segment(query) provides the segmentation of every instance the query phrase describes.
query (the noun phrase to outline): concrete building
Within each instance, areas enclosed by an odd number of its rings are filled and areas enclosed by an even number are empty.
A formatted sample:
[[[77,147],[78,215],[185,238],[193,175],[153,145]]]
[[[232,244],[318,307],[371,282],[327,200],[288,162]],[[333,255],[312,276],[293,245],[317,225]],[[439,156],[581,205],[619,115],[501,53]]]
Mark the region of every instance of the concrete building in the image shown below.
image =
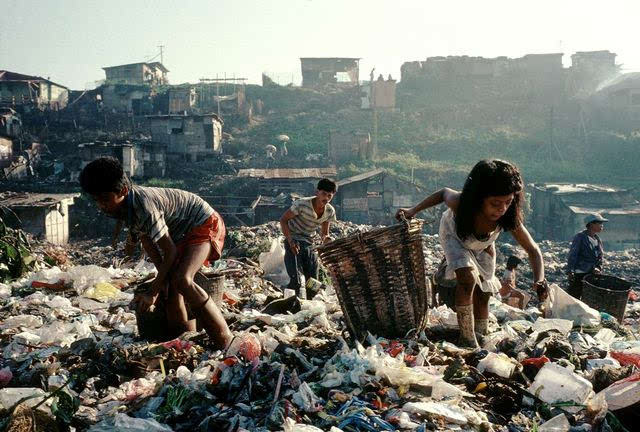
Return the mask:
[[[376,154],[376,149],[369,133],[354,131],[347,132],[332,130],[330,133],[328,149],[328,154],[333,163],[337,163],[354,160],[370,160],[374,158]]]
[[[258,180],[259,186],[259,193],[264,196],[269,196],[274,197],[281,193],[297,193],[303,196],[309,196],[314,194],[319,180],[323,178],[335,179],[337,172],[335,167],[327,167],[325,168],[291,168],[269,169],[242,169],[238,171],[238,177],[253,178]]]
[[[147,116],[150,122],[153,143],[164,145],[168,156],[188,159],[194,161],[201,157],[221,153],[223,148],[221,144],[223,121],[215,114],[205,114],[203,115],[163,115]]]
[[[17,217],[6,216],[4,219],[7,224],[16,228],[20,228],[36,237],[58,245],[67,244],[69,237],[69,207],[74,204],[74,199],[81,194],[51,194],[29,193],[6,192],[0,194],[0,207],[9,208]]]
[[[584,229],[584,217],[590,213],[599,212],[610,221],[601,235],[607,249],[620,249],[640,246],[640,204],[628,190],[593,184],[546,183],[533,185],[531,200],[532,213],[529,221],[538,239],[548,239],[558,241],[570,241],[576,233]]]
[[[339,219],[361,224],[386,225],[394,223],[395,212],[400,208],[411,207],[424,198],[425,191],[418,186],[386,172],[382,169],[377,169],[338,181],[338,191],[333,201],[336,207]]]
[[[102,87],[102,103],[103,109],[109,112],[127,114],[138,116],[152,114],[153,112],[153,107],[151,99],[153,93],[151,88],[147,85],[133,84],[107,84]]]
[[[107,83],[112,84],[154,85],[163,85],[168,84],[167,74],[169,71],[161,62],[154,62],[148,63],[144,62],[136,63],[114,66],[104,67]]]
[[[89,163],[97,158],[107,156],[114,157],[120,161],[126,174],[130,178],[164,177],[166,168],[165,148],[162,146],[155,146],[150,143],[116,143],[95,141],[95,142],[78,144],[78,152],[81,160],[79,170],[81,170]]]
[[[30,108],[58,110],[65,108],[68,103],[69,92],[68,88],[44,78],[36,76],[31,76],[4,70],[0,70],[0,104],[14,106],[22,106],[26,108]]]
[[[300,58],[301,62],[302,79],[302,87],[311,87],[320,86],[328,84],[340,85],[350,87],[357,87],[359,84],[359,62],[360,58]]]
[[[180,86],[178,87],[171,87],[168,92],[168,108],[169,114],[191,114],[194,107],[197,101],[197,96],[195,87],[191,86]]]
[[[620,66],[615,63],[616,54],[606,50],[600,51],[577,52],[571,56],[572,64],[568,74],[569,80],[568,86],[571,95],[582,97],[588,97],[594,92],[599,89],[602,84],[614,78],[619,74]]]

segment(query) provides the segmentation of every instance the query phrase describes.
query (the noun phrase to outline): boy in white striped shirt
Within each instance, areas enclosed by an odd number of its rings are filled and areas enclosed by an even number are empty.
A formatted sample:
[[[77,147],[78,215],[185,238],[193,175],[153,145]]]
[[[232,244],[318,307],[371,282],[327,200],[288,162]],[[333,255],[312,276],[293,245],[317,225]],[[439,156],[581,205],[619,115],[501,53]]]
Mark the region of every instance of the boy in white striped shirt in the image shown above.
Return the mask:
[[[101,157],[88,164],[82,171],[79,178],[82,189],[90,195],[100,209],[109,216],[124,221],[132,234],[142,243],[143,247],[156,266],[158,273],[151,286],[151,291],[138,297],[138,311],[142,313],[154,305],[160,296],[166,299],[166,307],[169,337],[174,337],[185,331],[195,330],[195,324],[189,321],[185,301],[190,305],[192,312],[218,348],[223,349],[231,342],[232,336],[221,312],[207,293],[192,280],[203,263],[221,258],[226,231],[224,223],[219,214],[197,195],[182,190],[133,186],[125,174],[119,161],[110,157]]]
[[[321,231],[321,242],[325,243],[330,240],[329,233],[330,222],[336,221],[335,209],[329,203],[337,191],[336,183],[326,178],[319,181],[315,196],[301,199],[294,202],[291,207],[283,215],[280,220],[281,229],[285,237],[285,265],[290,281],[288,288],[292,289],[297,293],[301,286],[300,270],[304,275],[307,281],[311,278],[318,279],[318,258],[317,253],[311,249],[319,228]],[[312,294],[308,289],[306,293],[309,300]]]

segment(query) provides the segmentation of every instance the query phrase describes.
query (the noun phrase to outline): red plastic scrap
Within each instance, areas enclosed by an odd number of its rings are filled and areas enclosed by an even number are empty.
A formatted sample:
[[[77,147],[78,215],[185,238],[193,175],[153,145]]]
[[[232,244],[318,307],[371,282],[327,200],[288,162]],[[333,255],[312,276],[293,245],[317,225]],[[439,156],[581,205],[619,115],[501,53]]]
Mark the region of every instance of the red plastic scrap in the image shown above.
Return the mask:
[[[219,384],[220,379],[223,370],[234,365],[239,362],[239,359],[235,357],[227,357],[222,362],[217,365],[212,375],[211,384],[215,385]]]
[[[610,356],[619,362],[622,366],[633,365],[640,368],[640,354],[629,353],[617,352],[610,352]]]
[[[193,343],[189,341],[184,341],[179,339],[175,339],[173,340],[161,343],[162,346],[167,349],[172,349],[172,348],[178,351],[188,351],[193,345]]]
[[[226,294],[228,293],[224,292],[223,295],[223,301],[229,305],[232,306],[236,305],[238,302],[237,300]]]
[[[640,300],[640,295],[635,291],[631,290],[629,293],[629,300],[634,302]]]
[[[530,358],[520,361],[523,366],[532,365],[538,368],[539,369],[546,363],[550,361],[549,357],[543,356],[542,357],[538,357]]]
[[[404,356],[404,360],[407,365],[411,366],[415,366],[416,361],[416,357],[415,355],[405,354]]]
[[[44,288],[52,290],[64,290],[65,286],[64,284],[65,280],[60,280],[54,283],[50,283],[38,281],[32,281],[31,283],[31,287],[34,288]]]
[[[397,355],[404,351],[404,345],[401,343],[397,341],[392,341],[386,351],[389,355],[395,358]]]

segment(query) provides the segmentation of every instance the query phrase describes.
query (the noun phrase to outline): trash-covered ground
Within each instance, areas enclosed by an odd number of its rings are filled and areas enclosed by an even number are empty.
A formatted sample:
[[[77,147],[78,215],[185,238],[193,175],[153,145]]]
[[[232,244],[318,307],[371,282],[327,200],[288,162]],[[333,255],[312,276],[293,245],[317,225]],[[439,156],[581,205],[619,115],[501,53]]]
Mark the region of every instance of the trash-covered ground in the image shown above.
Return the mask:
[[[533,300],[524,311],[491,300],[490,334],[482,338],[482,350],[472,352],[457,347],[456,314],[444,305],[431,310],[428,330],[396,340],[379,339],[373,335],[357,343],[348,336],[336,294],[325,276],[323,286],[312,300],[286,299],[275,283],[284,283],[276,223],[230,231],[225,259],[217,263],[214,269],[227,277],[221,308],[237,338],[226,353],[210,349],[205,333],[193,333],[165,343],[150,343],[138,337],[135,313],[128,307],[136,287],[154,268],[144,261],[124,266],[121,251],[85,243],[64,248],[32,243],[30,255],[38,265],[16,281],[0,285],[0,417],[3,430],[179,431],[184,430],[223,431],[314,431],[461,430],[496,431],[621,431],[637,420],[640,397],[640,342],[637,338],[640,302],[629,301],[624,323],[567,297],[554,283],[563,286],[567,244],[541,243],[552,294],[544,306]],[[607,272],[639,284],[640,252],[606,253]],[[425,236],[425,262],[429,274],[436,269],[442,254],[435,236]],[[336,238],[371,228],[339,222],[331,232]],[[518,287],[526,289],[530,283],[527,263],[521,268]],[[501,264],[515,249],[505,243],[498,248]]]

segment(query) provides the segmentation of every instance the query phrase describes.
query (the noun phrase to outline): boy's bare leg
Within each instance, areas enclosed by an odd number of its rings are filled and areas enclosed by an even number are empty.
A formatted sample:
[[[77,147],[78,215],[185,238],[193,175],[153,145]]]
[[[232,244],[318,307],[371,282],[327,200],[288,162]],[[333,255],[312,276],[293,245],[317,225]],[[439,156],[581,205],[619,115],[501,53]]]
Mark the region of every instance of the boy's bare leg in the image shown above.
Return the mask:
[[[196,329],[195,320],[189,321],[187,312],[183,296],[175,289],[169,286],[169,295],[166,304],[166,309],[169,332],[174,335],[177,336],[187,331],[195,331]]]
[[[172,286],[176,288],[178,292],[184,296],[184,300],[191,306],[192,311],[206,331],[211,339],[215,342],[218,348],[225,348],[231,341],[232,335],[220,310],[213,301],[209,299],[209,295],[193,281],[195,275],[209,255],[211,248],[211,243],[203,243],[187,246],[172,278]]]

